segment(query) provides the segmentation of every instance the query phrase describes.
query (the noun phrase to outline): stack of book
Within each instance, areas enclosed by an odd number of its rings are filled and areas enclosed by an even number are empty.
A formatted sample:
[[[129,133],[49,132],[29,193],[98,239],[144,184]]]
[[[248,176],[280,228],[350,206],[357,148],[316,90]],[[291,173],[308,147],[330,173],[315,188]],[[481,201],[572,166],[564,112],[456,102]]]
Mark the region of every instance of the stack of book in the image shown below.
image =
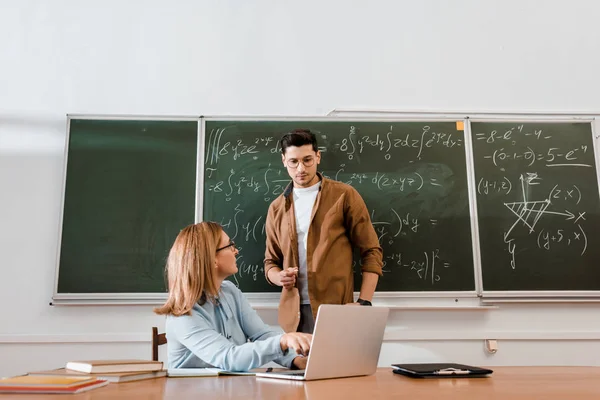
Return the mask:
[[[108,381],[89,376],[76,377],[64,376],[35,376],[25,375],[9,378],[0,379],[0,393],[51,393],[55,394],[66,393],[78,393],[108,385]]]
[[[30,376],[71,377],[89,377],[113,383],[118,383],[136,381],[146,379],[157,378],[166,376],[167,371],[163,369],[163,362],[144,360],[91,360],[89,361],[76,361],[68,362],[65,368],[41,371],[29,372]]]

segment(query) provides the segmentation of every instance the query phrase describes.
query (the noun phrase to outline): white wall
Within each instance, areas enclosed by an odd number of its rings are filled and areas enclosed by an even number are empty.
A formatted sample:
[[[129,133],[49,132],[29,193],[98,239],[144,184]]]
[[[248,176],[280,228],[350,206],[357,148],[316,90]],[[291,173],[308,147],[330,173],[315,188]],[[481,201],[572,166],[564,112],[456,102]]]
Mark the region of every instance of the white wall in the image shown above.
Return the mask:
[[[322,115],[335,108],[357,108],[444,111],[496,111],[600,112],[598,12],[600,4],[592,0],[548,1],[521,0],[319,1],[258,1],[54,0],[0,0],[0,267],[0,376],[59,366],[74,358],[150,357],[150,326],[164,324],[147,306],[49,307],[54,279],[61,192],[66,113],[174,115]],[[567,364],[600,365],[600,306],[595,304],[553,305],[503,305],[492,311],[393,311],[380,362],[382,366],[405,360],[451,360],[489,365]],[[484,338],[499,339],[499,352],[491,357],[482,350]],[[274,310],[260,311],[268,322],[275,323]]]

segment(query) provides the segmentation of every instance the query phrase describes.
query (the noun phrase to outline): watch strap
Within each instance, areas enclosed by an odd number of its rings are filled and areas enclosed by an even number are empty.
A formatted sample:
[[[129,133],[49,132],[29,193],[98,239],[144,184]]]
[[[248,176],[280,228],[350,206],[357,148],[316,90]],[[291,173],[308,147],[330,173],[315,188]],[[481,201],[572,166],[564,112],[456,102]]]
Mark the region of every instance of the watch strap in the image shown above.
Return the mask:
[[[372,306],[372,305],[371,301],[358,298],[357,303],[358,303],[363,306]]]

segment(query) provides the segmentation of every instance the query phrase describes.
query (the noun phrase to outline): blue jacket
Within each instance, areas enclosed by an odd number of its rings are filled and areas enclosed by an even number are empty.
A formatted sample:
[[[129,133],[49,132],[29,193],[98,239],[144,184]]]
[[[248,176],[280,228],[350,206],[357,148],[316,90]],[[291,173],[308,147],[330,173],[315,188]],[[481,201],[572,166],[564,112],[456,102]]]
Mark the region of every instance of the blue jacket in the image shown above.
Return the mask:
[[[266,325],[252,308],[240,290],[231,281],[224,281],[221,286],[217,305],[207,300],[203,305],[195,304],[190,315],[178,316],[166,316],[166,330],[168,354],[168,368],[193,368],[214,367],[230,371],[247,371],[273,361],[285,367],[291,367],[293,359],[297,356],[293,349],[283,352],[280,346],[280,339],[283,334],[282,330],[276,330]]]

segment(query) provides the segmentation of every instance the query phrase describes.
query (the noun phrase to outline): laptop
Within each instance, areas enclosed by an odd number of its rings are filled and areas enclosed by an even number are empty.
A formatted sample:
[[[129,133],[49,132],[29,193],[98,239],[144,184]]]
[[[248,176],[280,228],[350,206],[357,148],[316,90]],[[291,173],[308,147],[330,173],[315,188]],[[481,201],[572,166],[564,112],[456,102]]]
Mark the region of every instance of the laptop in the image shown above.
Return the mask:
[[[370,375],[376,373],[384,333],[389,312],[388,308],[384,307],[329,305],[321,305],[318,311],[310,350],[305,370],[290,370],[256,373],[256,378],[265,378],[286,379],[306,381],[312,380]]]

